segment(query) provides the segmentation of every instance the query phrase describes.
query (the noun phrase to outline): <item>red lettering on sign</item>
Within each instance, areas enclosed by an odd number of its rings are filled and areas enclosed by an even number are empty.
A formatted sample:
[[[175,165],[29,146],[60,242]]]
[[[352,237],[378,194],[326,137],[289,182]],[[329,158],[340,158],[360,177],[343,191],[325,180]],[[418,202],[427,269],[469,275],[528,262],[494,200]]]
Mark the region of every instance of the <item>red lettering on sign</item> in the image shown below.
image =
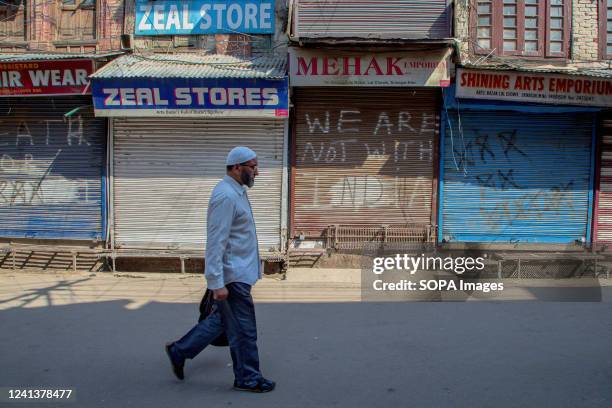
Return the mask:
[[[383,75],[383,72],[378,64],[378,63],[376,60],[376,58],[372,58],[369,65],[364,74],[365,75],[369,75],[370,69],[374,69],[376,75]]]
[[[297,75],[318,75],[318,64],[317,57],[311,57],[309,62],[307,65],[305,57],[298,57],[298,64]]]
[[[387,57],[387,75],[394,75],[394,71],[396,75],[403,75],[403,73],[400,67],[396,65],[401,59],[402,58],[399,58]]]

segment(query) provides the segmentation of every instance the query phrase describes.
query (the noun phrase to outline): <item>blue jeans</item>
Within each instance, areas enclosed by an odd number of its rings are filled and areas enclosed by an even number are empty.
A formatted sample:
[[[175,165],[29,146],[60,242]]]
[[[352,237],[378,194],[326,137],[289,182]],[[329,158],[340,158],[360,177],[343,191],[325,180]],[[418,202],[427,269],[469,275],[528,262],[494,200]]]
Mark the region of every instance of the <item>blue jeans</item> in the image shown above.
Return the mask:
[[[227,299],[223,301],[216,301],[211,314],[195,326],[179,340],[174,343],[173,351],[180,357],[182,362],[187,358],[192,359],[198,354],[225,330],[228,338],[236,383],[240,385],[250,385],[256,383],[262,376],[259,367],[259,361],[257,343],[257,332],[254,305],[251,295],[251,286],[245,283],[236,282],[225,285],[229,292]]]

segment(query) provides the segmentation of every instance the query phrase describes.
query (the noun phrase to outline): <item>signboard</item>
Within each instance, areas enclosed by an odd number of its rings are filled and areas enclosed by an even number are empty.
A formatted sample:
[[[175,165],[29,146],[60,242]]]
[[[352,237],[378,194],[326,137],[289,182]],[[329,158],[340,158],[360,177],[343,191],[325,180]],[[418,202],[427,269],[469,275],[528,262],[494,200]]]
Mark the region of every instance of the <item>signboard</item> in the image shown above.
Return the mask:
[[[251,79],[177,78],[170,79],[142,78],[121,79],[94,79],[92,83],[94,106],[96,116],[109,117],[137,117],[152,116],[175,117],[272,117],[284,118],[288,116],[288,80]]]
[[[135,35],[181,35],[249,33],[254,34],[273,34],[275,27],[275,13],[274,0],[142,0],[136,0],[136,14]]]
[[[11,62],[0,62],[0,97],[17,96],[40,96],[63,95],[79,95],[88,93],[88,76],[93,73],[93,60],[55,60],[53,61]]]
[[[394,86],[425,86],[446,87],[450,85],[448,60],[450,53],[450,49],[444,49],[426,52],[386,52],[366,54],[355,52],[312,50],[297,48],[290,48],[290,79],[292,86],[379,86],[383,87]]]
[[[570,75],[564,74],[505,71],[457,69],[457,80],[456,97],[463,98],[488,99],[510,101],[531,102],[549,104],[580,105],[612,107],[612,79]]]

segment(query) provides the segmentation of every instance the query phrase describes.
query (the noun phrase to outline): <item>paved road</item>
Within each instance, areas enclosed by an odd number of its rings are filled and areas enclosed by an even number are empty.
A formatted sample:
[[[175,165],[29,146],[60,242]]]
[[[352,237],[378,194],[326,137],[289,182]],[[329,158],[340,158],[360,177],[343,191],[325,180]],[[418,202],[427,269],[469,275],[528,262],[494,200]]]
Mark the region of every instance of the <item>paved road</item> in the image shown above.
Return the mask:
[[[283,301],[269,302],[271,298],[261,295],[257,307],[263,373],[279,383],[276,391],[262,396],[231,391],[232,373],[227,349],[210,347],[187,365],[184,383],[173,378],[162,345],[185,332],[195,322],[200,279],[127,278],[105,277],[104,285],[90,276],[20,275],[2,274],[0,304],[0,387],[51,386],[76,388],[77,403],[60,406],[99,407],[391,407],[612,407],[611,302],[545,302],[541,301],[369,303],[346,301],[292,302],[288,299],[302,291],[342,293],[342,287],[318,283],[319,287],[283,286],[283,282],[265,281],[259,293],[284,293]],[[602,288],[604,300],[612,298],[611,287]]]

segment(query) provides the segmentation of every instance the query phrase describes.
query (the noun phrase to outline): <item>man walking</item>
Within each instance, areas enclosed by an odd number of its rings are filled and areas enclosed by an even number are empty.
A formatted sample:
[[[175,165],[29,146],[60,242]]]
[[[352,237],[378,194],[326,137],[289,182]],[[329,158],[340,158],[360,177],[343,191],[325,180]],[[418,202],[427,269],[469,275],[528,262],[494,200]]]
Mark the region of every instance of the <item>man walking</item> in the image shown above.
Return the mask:
[[[227,174],[214,188],[209,202],[207,218],[207,234],[205,275],[209,289],[213,291],[215,303],[211,314],[195,326],[179,340],[166,345],[166,352],[170,360],[174,374],[180,379],[184,379],[183,367],[186,359],[192,359],[225,330],[228,338],[234,373],[234,389],[255,392],[268,392],[274,389],[275,383],[264,378],[260,372],[257,344],[257,332],[254,306],[251,294],[251,288],[261,276],[261,269],[255,225],[245,186],[251,188],[258,173],[258,162],[255,151],[239,145],[230,151],[226,160]]]

